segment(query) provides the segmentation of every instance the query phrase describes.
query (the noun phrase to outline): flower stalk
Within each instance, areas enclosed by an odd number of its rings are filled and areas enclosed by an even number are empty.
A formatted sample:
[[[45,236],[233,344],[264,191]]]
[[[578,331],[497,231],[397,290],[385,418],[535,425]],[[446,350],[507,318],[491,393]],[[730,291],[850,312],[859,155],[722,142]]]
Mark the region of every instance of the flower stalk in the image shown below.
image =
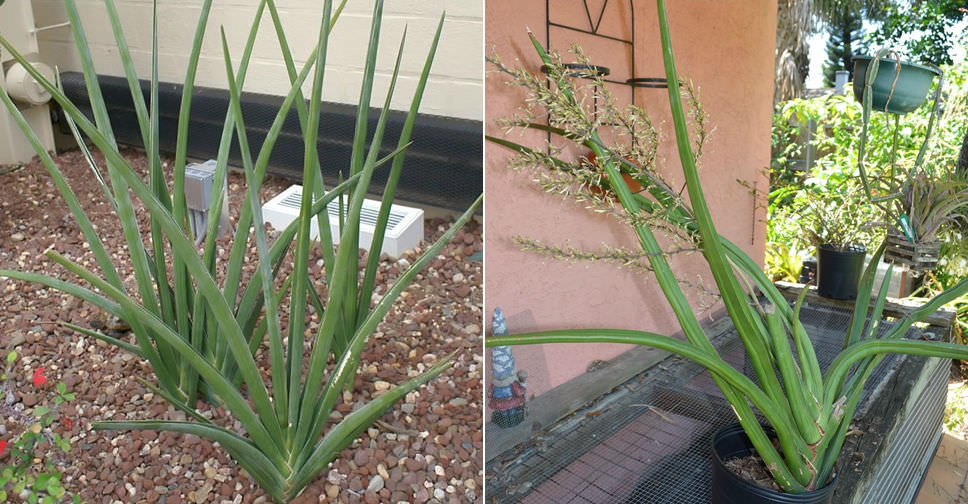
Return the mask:
[[[689,200],[668,197],[653,166],[635,166],[648,195],[631,193],[620,175],[627,162],[619,147],[604,143],[595,131],[569,131],[565,124],[555,137],[591,148],[622,211],[634,217],[631,225],[663,293],[676,316],[687,341],[649,332],[612,329],[575,329],[489,337],[486,346],[567,342],[608,342],[642,344],[669,351],[703,365],[723,393],[777,484],[787,493],[800,493],[825,486],[829,481],[867,378],[886,353],[899,353],[951,358],[968,358],[968,348],[955,344],[901,339],[908,329],[949,301],[968,292],[968,280],[962,281],[926,303],[880,337],[879,324],[886,299],[887,281],[882,284],[873,306],[870,301],[875,269],[884,246],[877,250],[863,277],[843,352],[824,374],[799,316],[804,294],[792,308],[754,260],[717,231],[705,199],[696,162],[697,153],[679,83],[664,0],[657,0],[663,58],[678,152]],[[654,230],[671,226],[690,236],[708,263],[720,295],[748,355],[758,382],[754,382],[722,360],[700,325],[658,243]],[[567,110],[571,115],[588,114],[561,64],[532,35],[531,40],[555,87],[561,91],[550,109]],[[550,154],[529,159],[537,162],[535,169],[566,170],[571,164]],[[758,412],[776,432],[777,447],[753,414]],[[527,148],[502,139],[496,141],[526,155]],[[766,309],[747,284],[755,285],[772,309]],[[527,89],[529,80],[513,72],[511,76]],[[529,99],[544,106],[543,96],[533,96]],[[588,124],[587,120],[572,118],[570,124]],[[634,138],[635,130],[626,133]]]

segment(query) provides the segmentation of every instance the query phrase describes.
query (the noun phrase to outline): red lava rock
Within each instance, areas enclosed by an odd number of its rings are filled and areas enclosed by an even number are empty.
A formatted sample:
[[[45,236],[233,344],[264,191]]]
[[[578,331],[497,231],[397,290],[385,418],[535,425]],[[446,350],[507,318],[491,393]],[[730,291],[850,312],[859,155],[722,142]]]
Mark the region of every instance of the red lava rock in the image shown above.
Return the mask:
[[[418,390],[419,396],[393,406],[381,419],[380,434],[371,439],[366,433],[332,462],[338,472],[339,502],[365,502],[348,490],[362,491],[383,463],[388,476],[380,493],[370,493],[377,502],[429,502],[433,492],[422,485],[427,481],[473,480],[482,488],[482,361],[473,357],[480,353],[483,335],[462,330],[471,325],[482,327],[482,262],[466,258],[483,249],[481,222],[472,221],[444,248],[392,308],[365,346],[349,404],[338,403],[333,409],[344,416],[374,395],[373,382],[378,379],[397,385],[441,356],[457,350],[454,368]],[[33,284],[0,278],[0,299],[8,316],[0,318],[0,342],[11,344],[22,337],[18,352],[35,367],[44,365],[52,382],[63,381],[78,398],[59,413],[73,419],[73,444],[70,456],[60,468],[67,491],[79,494],[87,502],[105,502],[185,504],[189,492],[208,486],[212,490],[207,503],[230,501],[241,494],[243,503],[270,502],[259,488],[219,447],[193,436],[143,431],[124,433],[89,431],[92,422],[105,420],[184,419],[160,397],[136,381],[140,378],[157,383],[148,364],[112,346],[51,323],[66,322],[103,331],[134,344],[131,332],[110,332],[117,322],[87,303]],[[75,280],[41,254],[48,247],[99,272],[93,255],[42,165],[36,160],[2,176],[6,194],[0,204],[0,227],[23,235],[24,240],[0,240],[0,269],[15,269]],[[81,152],[67,152],[55,158],[94,224],[128,289],[136,290],[120,226]],[[377,273],[378,295],[404,271],[403,262],[414,264],[418,253],[408,252],[395,259],[384,257]],[[47,400],[45,393],[34,393],[28,376],[13,376],[15,389],[26,393],[18,399],[28,408]],[[242,173],[229,174],[230,210],[237,220],[245,183]],[[316,503],[326,491],[326,471],[300,496],[300,504]],[[453,218],[435,218],[425,221],[425,244],[433,241],[446,230]],[[314,248],[311,257],[313,285],[325,296],[320,250]],[[218,424],[238,428],[223,408],[213,408],[200,402],[197,406]],[[270,177],[265,180],[262,197],[266,201],[293,182]],[[130,149],[122,154],[143,174],[148,173],[144,155]],[[147,229],[148,219],[141,202],[133,201],[141,229]],[[462,485],[444,499],[470,502]],[[227,258],[231,239],[224,239],[218,260]],[[262,369],[269,369],[267,351],[256,354]],[[280,308],[283,328],[288,326],[288,303]],[[414,456],[439,454],[431,466]],[[467,399],[467,404],[452,407],[447,401],[458,396]],[[242,269],[247,280],[257,264],[249,261]],[[205,475],[214,462],[220,481]],[[292,261],[287,259],[279,275],[287,276]],[[317,314],[310,310],[309,325],[320,322]],[[446,474],[438,477],[433,470],[439,464]],[[124,483],[132,484],[137,493],[132,497]],[[432,433],[423,441],[415,435],[424,431]],[[420,358],[430,353],[436,357],[424,363]],[[96,161],[103,167],[103,156],[95,153]]]
[[[351,479],[349,487],[352,491],[358,492],[362,490],[364,486],[360,477],[356,476]]]
[[[369,461],[369,457],[368,450],[357,450],[353,457],[354,463],[358,466],[365,466]]]
[[[28,393],[23,395],[21,401],[25,407],[33,407],[38,403],[38,399],[36,395],[32,393]]]
[[[418,504],[422,504],[426,502],[430,499],[430,494],[425,488],[421,488],[414,496],[414,502]]]
[[[446,432],[449,427],[453,424],[453,419],[446,417],[440,419],[437,423],[437,432],[442,433]]]
[[[419,462],[412,458],[408,458],[405,463],[408,470],[411,471],[416,471],[425,467],[425,465]]]

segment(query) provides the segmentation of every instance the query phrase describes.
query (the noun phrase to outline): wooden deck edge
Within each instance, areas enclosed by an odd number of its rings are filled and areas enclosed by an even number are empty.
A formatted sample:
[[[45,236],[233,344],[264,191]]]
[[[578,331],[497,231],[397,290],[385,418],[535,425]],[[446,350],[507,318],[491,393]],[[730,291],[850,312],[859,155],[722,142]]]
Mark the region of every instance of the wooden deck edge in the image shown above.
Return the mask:
[[[522,423],[510,428],[501,428],[488,420],[485,426],[485,461],[489,462],[503,453],[532,438],[534,433],[552,425],[591,401],[603,395],[642,372],[661,362],[672,354],[668,352],[649,347],[640,346],[633,347],[607,362],[604,366],[592,372],[586,372],[534,398],[527,403],[528,415]],[[733,324],[724,310],[715,314],[714,321],[704,325],[704,329],[711,339],[731,329]]]
[[[922,301],[911,299],[902,299],[888,297],[883,312],[885,316],[901,318],[909,315],[924,304]],[[946,307],[942,307],[934,313],[925,318],[922,322],[947,329],[952,328],[957,314],[955,310]],[[809,291],[805,299],[806,302],[853,309],[855,301],[837,300],[820,297],[815,286],[809,286]],[[774,283],[778,289],[786,298],[797,299],[805,285],[797,283],[779,281]]]

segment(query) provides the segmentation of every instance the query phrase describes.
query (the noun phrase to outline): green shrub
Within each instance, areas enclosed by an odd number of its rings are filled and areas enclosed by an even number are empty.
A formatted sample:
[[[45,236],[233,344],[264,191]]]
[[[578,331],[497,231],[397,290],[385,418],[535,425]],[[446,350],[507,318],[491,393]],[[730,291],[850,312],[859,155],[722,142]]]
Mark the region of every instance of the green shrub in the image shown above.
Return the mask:
[[[771,171],[771,191],[767,225],[768,263],[783,264],[778,257],[785,254],[777,244],[781,244],[793,254],[803,256],[810,253],[810,208],[829,204],[831,197],[850,206],[859,241],[871,250],[880,241],[889,225],[882,211],[862,198],[845,197],[856,192],[860,184],[857,168],[858,148],[862,125],[862,107],[849,90],[846,95],[830,95],[816,98],[791,100],[777,105],[772,128],[773,152]],[[950,170],[954,167],[968,123],[968,61],[945,67],[944,99],[941,117],[935,126],[925,165],[935,171]],[[894,123],[884,114],[871,114],[865,164],[873,177],[888,177],[893,153]],[[928,99],[925,105],[902,118],[897,133],[896,163],[898,167],[907,168],[913,164],[926,132],[932,103]],[[943,267],[955,264],[958,252],[968,249],[956,233],[943,232],[941,236],[952,261],[942,259]],[[805,171],[802,160],[806,157],[807,125],[812,126],[809,138],[816,157],[812,166]],[[771,274],[782,275],[781,271],[770,270]]]

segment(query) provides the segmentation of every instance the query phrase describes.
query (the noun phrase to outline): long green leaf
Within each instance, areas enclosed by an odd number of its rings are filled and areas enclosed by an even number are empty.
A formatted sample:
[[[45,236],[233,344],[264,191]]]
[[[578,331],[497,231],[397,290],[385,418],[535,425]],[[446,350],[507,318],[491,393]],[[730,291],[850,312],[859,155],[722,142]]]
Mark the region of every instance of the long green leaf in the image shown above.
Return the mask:
[[[407,33],[405,29],[401,39],[382,110],[375,129],[365,161],[365,165],[369,166],[376,162],[383,143],[383,138],[390,110],[390,105],[398,77]],[[345,335],[350,334],[358,325],[360,314],[367,311],[370,303],[369,297],[362,299],[358,298],[357,283],[358,260],[354,260],[353,265],[357,267],[351,271],[347,269],[347,275],[350,279],[345,294],[348,298],[343,304],[343,326],[339,333]],[[382,240],[387,228],[387,219],[380,220],[378,216],[370,246],[369,262],[373,263],[375,268],[381,252]],[[341,244],[358,245],[360,240],[357,226],[351,241],[347,242],[346,238],[351,238],[344,233],[341,237]],[[388,198],[392,198],[393,193],[385,191],[380,213],[385,209],[389,213],[389,205]],[[337,355],[342,354],[345,349],[346,342],[344,340],[337,349]],[[351,205],[362,207],[364,194],[358,201],[352,201]]]
[[[332,0],[325,0],[316,50],[317,55],[307,123],[304,133],[304,149],[303,180],[297,240],[294,250],[294,260],[293,271],[299,272],[294,279],[292,289],[292,300],[298,300],[290,305],[287,367],[288,387],[291,398],[288,414],[289,424],[293,424],[299,413],[298,409],[305,400],[301,392],[302,361],[305,324],[306,294],[308,279],[302,272],[307,271],[310,242],[311,210],[316,183],[320,178],[314,168],[318,165],[317,140],[324,79],[329,38],[329,26],[332,10]]]
[[[283,344],[278,312],[278,302],[273,287],[272,262],[264,226],[258,225],[254,227],[259,262],[258,267],[261,273],[263,293],[270,347],[270,359],[274,404],[279,423],[284,426],[288,426],[287,415],[289,396],[289,390],[286,375]],[[221,35],[223,52],[230,95],[230,107],[235,111],[235,123],[248,186],[246,193],[247,199],[256,222],[264,222],[259,195],[261,186],[260,182],[256,180],[249,149],[248,139],[242,115],[239,91],[234,76],[228,44],[223,28]],[[305,305],[304,301],[296,304]]]
[[[103,292],[122,307],[127,312],[136,316],[138,320],[156,336],[170,345],[216,390],[228,409],[237,417],[257,445],[267,454],[274,454],[275,463],[280,467],[286,467],[278,443],[279,435],[272,435],[249,405],[247,401],[235,387],[221,376],[217,369],[159,318],[145,309],[141,304],[89,272],[82,267],[60,256],[59,262]]]
[[[119,276],[98,234],[65,177],[53,160],[50,154],[33,131],[20,110],[10,98],[5,89],[0,86],[0,99],[20,129],[38,154],[39,159],[44,167],[48,172],[55,187],[64,199],[91,250],[100,269],[110,283],[118,287],[123,285]]]
[[[227,186],[228,160],[234,137],[234,110],[228,107],[217,154],[213,189],[207,215],[210,223],[206,231],[203,256],[212,276],[216,276],[216,258],[217,240],[222,213],[229,210],[223,207]],[[207,354],[213,354],[216,361],[224,372],[233,372],[237,369],[228,357],[229,352],[227,345],[222,339],[209,336],[214,323],[212,318],[206,315],[205,306],[200,297],[195,297],[192,309],[192,320],[191,337],[193,345]],[[237,86],[241,89],[244,85],[249,63],[266,3],[266,0],[261,0],[252,21],[236,77]],[[236,270],[240,272],[245,253],[243,247],[232,246],[228,268],[230,273]],[[227,281],[223,290],[230,304],[234,302],[236,285],[231,281]],[[186,387],[192,390],[196,389],[197,375],[188,374]],[[245,229],[238,229],[239,233],[247,233],[249,227],[246,222]],[[245,219],[240,217],[239,227]],[[234,377],[227,375],[230,380]]]
[[[96,431],[103,430],[161,430],[195,435],[218,443],[231,453],[236,462],[241,466],[278,502],[288,502],[288,497],[285,491],[288,487],[286,483],[287,475],[279,471],[272,462],[260,449],[244,438],[229,430],[218,426],[192,422],[147,420],[149,421],[124,421],[94,422],[91,427]]]
[[[701,187],[692,150],[686,118],[684,112],[672,45],[668,19],[663,0],[657,0],[663,57],[677,146],[691,204],[703,243],[703,252],[731,317],[743,342],[760,383],[764,386],[767,393],[776,400],[782,399],[783,395],[773,369],[769,364],[770,358],[763,347],[757,344],[755,335],[757,330],[753,321],[754,316],[746,302],[742,289],[727,262]],[[791,431],[778,428],[777,433],[784,448],[785,457],[799,484],[806,485],[813,479],[809,470],[801,463],[803,457],[808,459],[811,453],[801,438],[790,436]],[[765,447],[761,441],[754,440],[761,455]],[[748,433],[757,426],[743,424]]]
[[[384,192],[375,228],[380,231],[373,234],[370,248],[371,252],[368,258],[363,280],[359,292],[357,325],[368,314],[380,256],[385,237],[385,232],[393,199],[405,159],[403,154],[394,158]],[[410,142],[413,128],[436,53],[446,14],[442,14],[417,85],[413,98],[398,141],[398,148]]]
[[[437,363],[422,374],[394,387],[347,416],[330,430],[324,438],[319,441],[293,477],[295,488],[307,485],[334,459],[339,455],[340,451],[351,443],[389,408],[409,392],[439,375],[452,366],[452,355]]]
[[[179,256],[198,283],[195,287],[207,298],[228,342],[233,355],[239,362],[243,375],[267,428],[281,435],[280,425],[273,415],[267,391],[252,357],[247,350],[247,343],[225,299],[221,295],[215,282],[207,273],[207,268],[194,250],[194,245],[183,233],[180,226],[167,211],[163,203],[159,202],[134,171],[130,170],[119,170],[118,175],[148,208],[149,212],[156,213],[172,248],[174,254]],[[103,152],[110,163],[124,165],[122,156],[110,147],[110,142],[48,79],[35,69],[27,68],[28,72],[43,86],[62,107],[65,113],[71,114],[77,124]],[[20,54],[10,51],[17,57],[23,58]],[[0,38],[0,43],[6,42]]]
[[[281,52],[291,84],[298,93],[295,104],[302,131],[307,131],[308,112],[300,88],[297,84],[299,76],[296,70],[291,51],[274,1],[269,0],[268,5],[270,14],[280,46]],[[325,271],[327,283],[331,282],[332,268],[327,267],[335,262],[331,232],[329,226],[329,216],[327,212],[316,216],[317,227],[319,234],[320,247],[326,267]],[[319,156],[309,158],[313,164],[310,169],[318,175],[315,186],[314,198],[318,200],[324,196],[325,190],[319,165]],[[333,13],[330,22],[328,29],[332,30],[348,0],[342,0]]]
[[[126,168],[127,162],[119,156],[107,162],[109,174],[114,190],[118,216],[132,263],[139,292],[147,307],[154,313],[160,313],[148,259],[130,197],[124,180],[118,175],[118,171]],[[105,137],[107,149],[117,151],[117,146],[103,95],[101,91],[86,35],[75,0],[65,0],[65,9],[81,62],[81,68],[98,131]],[[4,40],[0,40],[10,54],[30,72],[34,69],[25,59]],[[75,115],[75,122],[81,123]]]
[[[314,399],[303,407],[302,414],[299,419],[299,428],[296,446],[304,446],[322,431],[341,389],[352,374],[352,370],[367,339],[392,306],[394,302],[419,272],[423,270],[444,246],[456,235],[456,231],[470,219],[483,200],[481,195],[456,222],[405,271],[388,290],[361,325],[357,329],[350,342],[350,347],[341,357],[323,391],[323,399],[318,401],[323,368],[318,365],[323,358],[316,359],[316,347],[307,375],[307,385],[304,395]],[[318,355],[327,355],[321,351]],[[322,318],[325,320],[328,313]]]
[[[146,358],[145,357],[141,349],[137,346],[107,335],[100,332],[65,322],[60,322],[59,324],[76,332],[105,342],[118,347],[132,354],[142,358]]]

